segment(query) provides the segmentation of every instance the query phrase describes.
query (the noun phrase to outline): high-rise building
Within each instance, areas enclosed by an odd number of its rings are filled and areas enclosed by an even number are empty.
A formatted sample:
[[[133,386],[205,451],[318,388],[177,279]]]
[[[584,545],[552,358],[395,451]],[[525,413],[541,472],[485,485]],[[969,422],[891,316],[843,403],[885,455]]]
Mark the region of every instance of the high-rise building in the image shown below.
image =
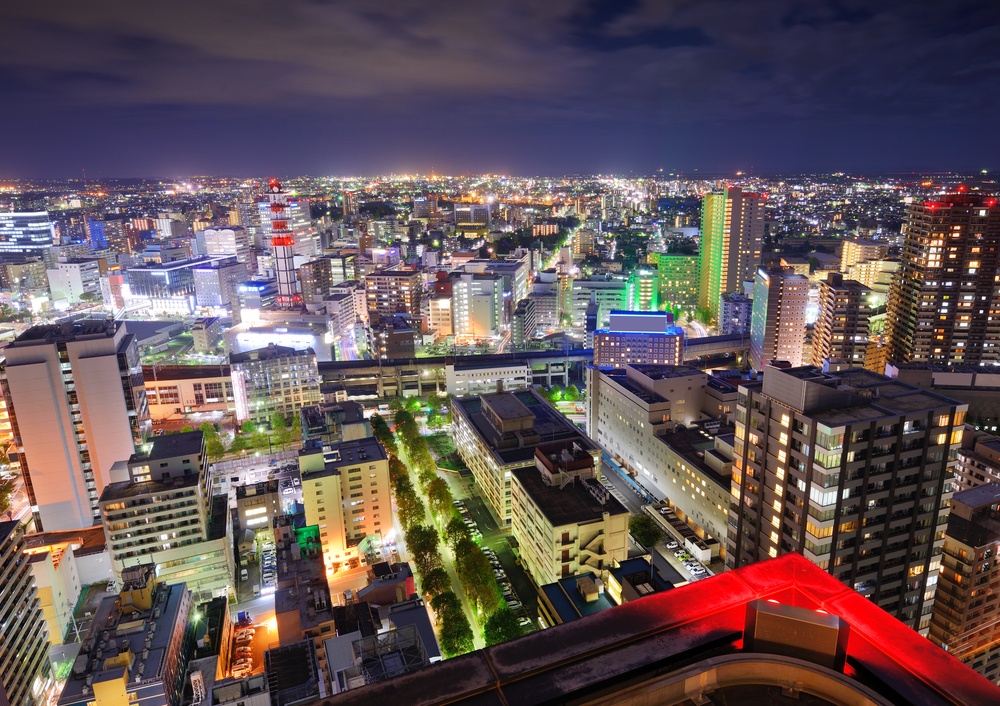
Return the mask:
[[[955,470],[955,479],[954,483],[956,492],[990,483],[1000,483],[1000,438],[992,435],[974,433],[966,436],[964,445],[956,454],[957,463]]]
[[[597,328],[608,326],[611,311],[629,309],[628,283],[624,278],[605,275],[594,275],[588,278],[575,278],[571,280],[570,307],[573,326],[584,327],[587,308],[593,302],[598,305]]]
[[[930,201],[911,204],[905,225],[900,269],[890,289],[888,300],[887,332],[888,358],[891,363],[915,362],[988,364],[1000,362],[1000,290],[994,279],[1000,266],[1000,209],[995,198],[961,193]]]
[[[658,272],[647,269],[635,269],[629,276],[627,284],[627,308],[634,311],[642,311],[655,312],[659,307],[659,293]]]
[[[273,413],[282,413],[287,419],[292,414],[297,414],[301,407],[319,404],[322,400],[316,354],[311,348],[299,350],[271,343],[268,347],[247,352],[230,354],[230,361],[237,418],[240,422],[250,419],[259,423],[269,423]]]
[[[961,447],[967,405],[858,367],[827,373],[808,366],[788,369],[767,367],[762,382],[741,382],[738,396],[727,565],[735,568],[789,552],[800,553],[914,629],[926,633],[939,569],[954,468],[954,452]]]
[[[744,193],[740,187],[728,187],[721,193],[705,195],[702,206],[699,306],[714,319],[718,317],[721,294],[742,291],[744,282],[754,281],[756,270],[761,260],[764,225],[764,194]]]
[[[100,498],[100,510],[115,579],[122,579],[127,567],[153,562],[160,580],[169,583],[185,583],[201,601],[217,597],[230,598],[233,582],[233,541],[227,495],[214,496],[203,431],[195,431],[155,437],[148,453],[140,453],[118,463],[112,471],[112,482],[105,487]]]
[[[50,291],[54,300],[65,299],[69,304],[74,305],[84,300],[95,301],[100,299],[101,289],[100,282],[102,275],[107,274],[108,268],[107,260],[96,258],[61,258],[54,268],[47,270]]]
[[[648,258],[650,264],[656,264],[659,289],[659,301],[678,313],[684,311],[693,311],[698,305],[698,295],[700,283],[700,259],[697,254],[661,253],[652,253]]]
[[[753,302],[751,298],[740,292],[729,292],[723,294],[720,299],[719,328],[720,335],[748,334],[750,330]]]
[[[196,238],[204,249],[203,254],[217,257],[234,256],[241,263],[246,265],[251,275],[257,272],[257,263],[252,236],[245,227],[238,226],[227,228],[208,228],[196,234]]]
[[[876,261],[884,259],[888,253],[888,242],[858,238],[846,239],[842,242],[840,272],[847,273],[851,267],[866,261]]]
[[[512,331],[512,343],[515,348],[524,348],[533,338],[538,327],[537,314],[535,308],[536,304],[534,300],[525,298],[518,302],[513,314],[511,327]]]
[[[54,228],[46,211],[34,212],[8,212],[0,211],[0,253],[12,255],[41,255],[54,244]]]
[[[781,270],[770,270],[759,268],[755,279],[750,331],[750,366],[758,371],[773,360],[787,361],[793,366],[802,365],[805,340],[805,318],[808,301],[809,281],[805,276]]]
[[[206,263],[193,268],[196,303],[198,307],[216,310],[238,308],[240,284],[245,283],[249,274],[247,265],[239,261],[234,257]]]
[[[812,345],[812,364],[821,368],[826,360],[841,361],[849,365],[864,365],[867,351],[869,306],[868,301],[870,290],[858,282],[847,280],[839,273],[829,273],[826,280],[819,283],[819,313],[815,326]]]
[[[997,562],[1000,551],[1000,484],[990,483],[956,493],[952,496],[929,635],[930,640],[993,682],[1000,680],[1000,567]]]
[[[599,366],[623,367],[628,364],[680,364],[683,359],[683,329],[674,324],[673,313],[667,312],[626,311],[613,311],[610,315],[610,325],[608,329],[598,329],[593,333],[594,364]]]
[[[325,565],[328,572],[359,566],[366,550],[365,541],[376,541],[392,527],[392,516],[388,462],[384,448],[373,436],[305,450],[299,455],[299,462],[306,524],[318,526]]]
[[[421,313],[422,281],[420,272],[408,270],[383,270],[367,274],[364,278],[369,313],[381,316],[389,316],[400,313],[417,316]]]
[[[95,524],[100,518],[98,499],[110,479],[111,465],[124,458],[129,458],[150,434],[151,425],[137,343],[122,322],[83,319],[72,323],[32,327],[6,348],[6,381],[4,385],[29,500],[37,508],[36,519],[44,530],[74,529]]]
[[[19,521],[0,521],[0,585],[4,586],[0,598],[0,614],[5,616],[3,639],[4,660],[0,660],[0,703],[12,706],[32,706],[45,702],[43,692],[48,676],[48,636],[35,583],[28,558],[24,556],[24,536]]]
[[[452,328],[454,336],[469,339],[478,339],[499,336],[504,325],[504,301],[503,280],[499,275],[456,272],[450,277],[452,286]]]
[[[343,215],[344,220],[347,221],[357,218],[359,214],[359,207],[358,194],[354,191],[345,190],[341,192]]]

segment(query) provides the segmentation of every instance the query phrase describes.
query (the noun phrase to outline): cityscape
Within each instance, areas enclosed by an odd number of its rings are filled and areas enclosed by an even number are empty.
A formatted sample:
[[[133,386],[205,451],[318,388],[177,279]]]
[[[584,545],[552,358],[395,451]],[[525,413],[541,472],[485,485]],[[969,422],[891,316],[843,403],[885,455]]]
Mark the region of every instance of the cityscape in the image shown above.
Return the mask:
[[[172,4],[164,7],[55,2],[0,8],[10,39],[0,50],[1,129],[8,138],[0,162],[0,705],[19,706],[358,706],[403,699],[410,704],[913,704],[975,706],[1000,703],[1000,186],[995,118],[1000,14],[987,2],[931,10],[916,3],[662,3],[561,1],[550,5],[409,3]]]

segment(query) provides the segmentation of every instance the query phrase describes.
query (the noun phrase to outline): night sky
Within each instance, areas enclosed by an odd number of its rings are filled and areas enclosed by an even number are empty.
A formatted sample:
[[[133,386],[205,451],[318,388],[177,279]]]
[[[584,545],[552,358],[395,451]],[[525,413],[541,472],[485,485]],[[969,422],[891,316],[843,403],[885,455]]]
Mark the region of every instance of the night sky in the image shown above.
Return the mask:
[[[0,5],[0,177],[18,177],[125,176],[288,174],[342,175],[402,172],[543,174],[676,171],[691,175],[753,169],[755,173],[837,170],[856,172],[1000,168],[1000,2],[805,0],[514,0],[369,0],[349,3],[319,0],[165,0],[34,0]]]

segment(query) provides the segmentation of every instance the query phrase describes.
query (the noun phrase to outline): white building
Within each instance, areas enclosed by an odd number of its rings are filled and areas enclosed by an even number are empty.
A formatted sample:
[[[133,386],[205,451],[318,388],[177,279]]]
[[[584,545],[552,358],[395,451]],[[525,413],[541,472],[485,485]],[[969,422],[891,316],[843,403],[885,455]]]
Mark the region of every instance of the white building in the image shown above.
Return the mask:
[[[17,444],[30,503],[36,507],[41,530],[73,529],[92,525],[99,517],[98,498],[109,481],[112,464],[123,458],[128,458],[150,433],[151,426],[136,341],[121,322],[85,319],[62,325],[34,326],[5,348],[8,407],[18,430]]]
[[[450,362],[445,364],[445,372],[448,394],[455,396],[464,396],[490,393],[498,391],[498,385],[502,385],[502,390],[509,390],[526,388],[532,386],[532,371],[529,363],[517,362],[496,364],[486,363],[458,363]]]
[[[107,261],[94,258],[68,258],[59,260],[54,267],[47,270],[49,286],[53,301],[65,300],[69,305],[75,305],[86,299],[96,302],[101,300],[101,286],[100,277],[107,272]]]
[[[452,282],[452,323],[454,336],[477,339],[499,336],[504,324],[503,278],[497,275],[461,273],[454,273],[451,278]]]

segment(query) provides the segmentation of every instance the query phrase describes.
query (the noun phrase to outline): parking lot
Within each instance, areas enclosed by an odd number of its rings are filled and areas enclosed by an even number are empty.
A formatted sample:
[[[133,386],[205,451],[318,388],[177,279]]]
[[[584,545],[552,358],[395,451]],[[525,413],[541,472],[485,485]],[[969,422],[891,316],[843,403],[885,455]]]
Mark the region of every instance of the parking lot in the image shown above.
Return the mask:
[[[264,667],[263,653],[270,647],[276,636],[271,634],[271,627],[265,623],[253,623],[253,617],[249,615],[249,621],[236,622],[233,627],[234,632],[231,647],[228,673],[235,678],[243,678],[250,675],[261,673]]]
[[[534,586],[524,571],[517,563],[507,539],[506,533],[498,528],[496,522],[479,497],[472,495],[455,501],[456,507],[462,516],[474,539],[480,546],[493,568],[494,574],[503,594],[503,599],[519,619],[522,627],[526,632],[537,628],[537,596]]]

